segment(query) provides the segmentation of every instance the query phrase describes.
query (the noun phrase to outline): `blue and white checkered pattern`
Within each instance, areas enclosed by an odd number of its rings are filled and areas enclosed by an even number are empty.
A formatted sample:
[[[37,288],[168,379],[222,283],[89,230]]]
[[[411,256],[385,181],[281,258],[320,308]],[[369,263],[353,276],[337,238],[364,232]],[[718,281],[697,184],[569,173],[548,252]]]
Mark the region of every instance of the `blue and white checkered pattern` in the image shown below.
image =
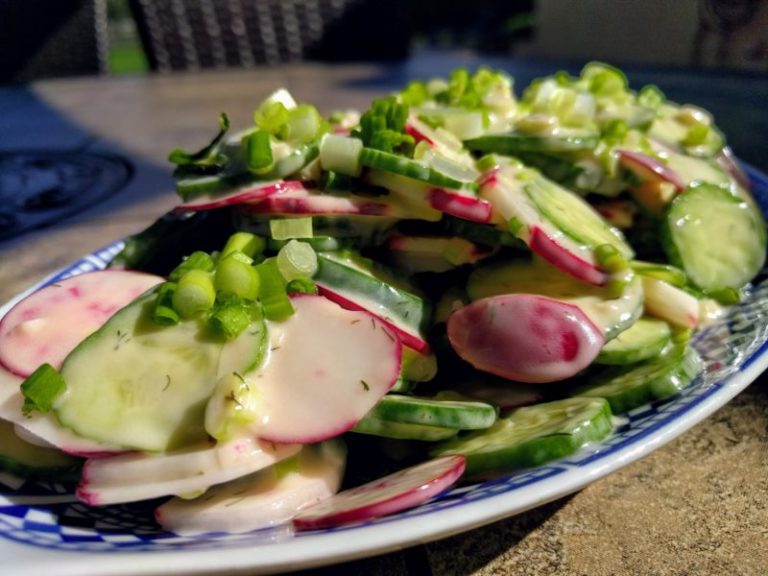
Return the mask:
[[[362,524],[397,523],[504,494],[561,476],[578,473],[580,468],[601,460],[607,463],[618,451],[634,445],[640,446],[662,429],[720,391],[724,379],[768,354],[768,279],[758,285],[749,301],[732,309],[727,317],[698,334],[695,343],[707,366],[705,373],[671,400],[641,407],[627,414],[611,437],[597,445],[586,448],[575,456],[544,466],[480,484],[456,488],[415,509]],[[153,502],[119,506],[89,507],[74,501],[62,502],[62,496],[73,488],[56,484],[27,483],[3,490],[0,476],[0,537],[47,548],[93,552],[125,550],[155,551],[257,545],[293,537],[286,526],[239,535],[218,533],[184,537],[163,531],[153,520]],[[53,282],[68,276],[102,268],[122,248],[122,243],[115,243],[75,263],[49,280]],[[765,210],[768,203],[768,179],[756,173],[751,173],[756,182],[755,195]],[[328,532],[354,530],[362,525],[358,524],[323,531]],[[301,538],[312,538],[315,532],[295,536]]]

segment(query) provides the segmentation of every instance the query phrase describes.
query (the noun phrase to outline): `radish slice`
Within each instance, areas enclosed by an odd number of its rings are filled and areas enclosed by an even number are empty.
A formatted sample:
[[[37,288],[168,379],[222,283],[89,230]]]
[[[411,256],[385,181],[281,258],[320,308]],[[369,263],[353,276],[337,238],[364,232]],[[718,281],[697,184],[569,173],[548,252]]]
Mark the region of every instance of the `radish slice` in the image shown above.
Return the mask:
[[[483,401],[498,406],[501,411],[506,411],[516,408],[540,403],[545,400],[540,386],[507,381],[495,382],[476,381],[459,384],[455,389],[461,395],[474,399]]]
[[[429,191],[427,196],[430,204],[433,208],[450,215],[467,220],[483,223],[487,223],[491,221],[492,215],[492,207],[491,203],[484,199],[466,193],[459,190],[453,190],[441,188],[434,188]]]
[[[42,364],[47,362],[56,368],[60,367],[64,359],[75,346],[101,326],[114,313],[163,280],[160,276],[121,270],[104,270],[73,276],[42,288],[14,306],[0,322],[0,363],[13,373],[26,377]]]
[[[641,153],[628,150],[618,150],[619,163],[644,181],[665,182],[672,184],[676,192],[681,192],[685,189],[686,184],[675,171],[656,158]]]
[[[397,472],[383,478],[340,493],[301,512],[293,519],[294,526],[300,530],[319,529],[352,522],[360,522],[395,513],[417,506],[438,495],[454,484],[465,470],[465,458],[461,454],[434,459]]]
[[[182,535],[216,531],[239,533],[265,528],[288,522],[301,508],[313,505],[332,497],[340,487],[345,466],[346,452],[342,442],[330,441],[318,445],[305,447],[296,457],[257,473],[210,489],[204,495],[192,500],[176,498],[160,506],[155,513],[156,521],[166,529]]]
[[[203,194],[174,208],[174,212],[185,212],[209,210],[229,206],[260,201],[273,195],[283,193],[290,190],[304,190],[303,184],[298,181],[281,181],[251,183],[224,194]]]
[[[726,146],[720,152],[715,159],[719,166],[725,170],[741,187],[750,192],[752,185],[748,176],[744,171],[735,157],[730,147]]]
[[[662,280],[644,276],[642,282],[645,299],[644,303],[646,312],[651,315],[660,318],[677,326],[694,329],[700,324],[701,305],[700,301],[690,294]]]
[[[109,457],[89,459],[84,466],[81,481],[76,492],[78,499],[89,505],[103,505],[136,501],[170,495],[182,495],[204,490],[210,486],[222,483],[260,470],[298,453],[301,448],[298,444],[274,444],[250,438],[239,438],[228,443],[165,455],[150,455],[142,453],[132,453]]]
[[[598,286],[604,285],[608,280],[608,274],[597,265],[593,251],[587,246],[573,240],[542,216],[518,185],[513,173],[511,179],[504,176],[508,168],[493,169],[482,178],[481,196],[492,202],[496,219],[506,222],[515,221],[521,224],[516,234],[534,252],[564,272],[583,282]]]
[[[507,294],[480,299],[453,313],[448,320],[447,331],[450,342],[458,355],[480,370],[517,381],[539,383],[561,380],[572,376],[590,364],[601,350],[605,340],[601,330],[575,305],[533,294]]]
[[[280,194],[273,195],[256,203],[249,203],[242,206],[242,210],[247,213],[256,214],[332,214],[384,216],[399,218],[405,218],[409,215],[394,203],[390,202],[376,201],[366,198],[355,196],[338,196],[327,194],[313,193],[305,189],[296,189]]]
[[[294,443],[313,443],[334,437],[352,428],[394,385],[400,373],[402,349],[400,341],[378,318],[367,312],[346,310],[322,296],[301,295],[292,299],[296,313],[283,322],[270,324],[271,349],[262,366],[244,377],[251,389],[258,391],[256,411],[261,415],[248,426],[254,436],[275,442]]]

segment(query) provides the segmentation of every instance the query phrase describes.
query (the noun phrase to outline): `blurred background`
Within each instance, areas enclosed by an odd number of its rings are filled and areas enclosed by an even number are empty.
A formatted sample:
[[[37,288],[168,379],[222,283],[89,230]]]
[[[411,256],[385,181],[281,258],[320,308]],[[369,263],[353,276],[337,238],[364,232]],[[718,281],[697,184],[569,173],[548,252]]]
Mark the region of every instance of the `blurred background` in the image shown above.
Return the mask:
[[[97,74],[139,74],[149,72],[272,65],[299,60],[340,61],[398,60],[423,51],[465,50],[483,54],[564,61],[599,59],[619,64],[757,71],[768,71],[768,0],[647,0],[640,2],[617,0],[315,0],[0,0],[0,83],[16,83],[41,78]]]

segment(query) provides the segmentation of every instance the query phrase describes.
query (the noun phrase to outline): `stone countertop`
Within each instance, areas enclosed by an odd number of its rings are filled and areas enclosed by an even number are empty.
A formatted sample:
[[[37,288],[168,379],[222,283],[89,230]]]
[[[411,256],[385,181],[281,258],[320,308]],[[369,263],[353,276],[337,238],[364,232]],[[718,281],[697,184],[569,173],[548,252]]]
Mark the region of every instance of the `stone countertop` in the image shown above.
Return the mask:
[[[703,422],[654,453],[568,497],[502,521],[460,535],[378,557],[300,572],[307,576],[351,574],[424,575],[632,575],[636,574],[761,575],[768,573],[768,379],[762,378]],[[364,105],[371,97],[386,92],[387,85],[474,61],[462,58],[410,62],[400,67],[299,65],[255,72],[219,72],[181,76],[48,81],[29,88],[0,88],[0,152],[18,149],[55,149],[106,152],[130,159],[135,173],[122,193],[52,226],[0,242],[0,303],[78,257],[144,227],[176,202],[164,158],[171,146],[194,147],[210,138],[218,112],[228,110],[234,125],[248,121],[253,103],[278,86],[286,86],[301,98],[317,103],[322,110]],[[742,113],[747,127],[755,92],[768,94],[768,82],[748,77],[749,89]],[[739,78],[694,77],[696,86],[719,82],[729,87],[709,90],[738,93]],[[663,70],[657,76],[682,92],[686,84],[681,74],[665,77]],[[768,158],[764,141],[751,157]],[[656,77],[652,71],[640,71],[643,82]],[[529,63],[514,63],[527,75],[532,69]]]

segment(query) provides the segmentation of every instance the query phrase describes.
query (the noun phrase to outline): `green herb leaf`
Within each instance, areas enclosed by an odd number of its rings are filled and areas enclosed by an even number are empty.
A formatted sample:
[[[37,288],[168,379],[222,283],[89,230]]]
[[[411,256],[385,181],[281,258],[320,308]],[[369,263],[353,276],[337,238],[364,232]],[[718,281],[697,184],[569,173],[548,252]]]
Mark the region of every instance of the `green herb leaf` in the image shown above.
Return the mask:
[[[170,162],[178,166],[174,175],[179,176],[195,174],[208,174],[218,172],[226,164],[227,158],[219,152],[220,145],[225,135],[229,128],[229,120],[227,114],[221,113],[219,120],[219,132],[209,144],[197,152],[192,153],[179,149],[175,149],[170,153],[168,158]]]
[[[44,414],[51,410],[56,398],[66,390],[66,384],[58,371],[49,364],[45,363],[35,370],[21,385],[21,392],[24,397],[24,403],[22,409],[22,414],[28,417],[34,410]]]

